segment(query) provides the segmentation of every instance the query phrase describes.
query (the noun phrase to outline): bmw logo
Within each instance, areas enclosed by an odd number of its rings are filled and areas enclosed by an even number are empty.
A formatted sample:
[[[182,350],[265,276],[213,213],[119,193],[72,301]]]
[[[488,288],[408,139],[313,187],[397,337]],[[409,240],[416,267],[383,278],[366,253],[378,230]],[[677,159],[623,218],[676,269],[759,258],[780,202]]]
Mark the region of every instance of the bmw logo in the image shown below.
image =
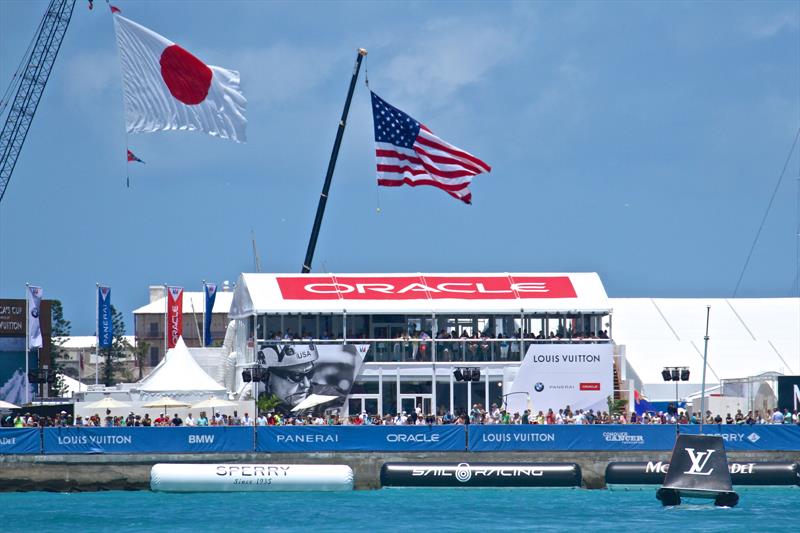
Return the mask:
[[[535,391],[538,392],[542,392],[544,389],[544,387],[543,383],[539,382],[537,382],[534,386]]]

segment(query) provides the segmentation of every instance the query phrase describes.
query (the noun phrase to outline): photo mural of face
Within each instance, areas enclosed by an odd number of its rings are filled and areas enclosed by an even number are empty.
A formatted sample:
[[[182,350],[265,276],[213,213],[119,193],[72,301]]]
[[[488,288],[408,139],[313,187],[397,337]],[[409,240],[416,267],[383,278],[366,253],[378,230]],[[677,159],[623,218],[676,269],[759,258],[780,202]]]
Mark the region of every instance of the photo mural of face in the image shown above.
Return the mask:
[[[312,394],[334,396],[335,399],[310,410],[304,410],[301,414],[308,414],[342,407],[359,373],[369,346],[365,345],[335,344],[328,345],[302,344],[294,344],[278,342],[259,343],[258,361],[266,366],[268,374],[265,388],[268,395],[274,395],[282,401],[276,410],[287,413]]]

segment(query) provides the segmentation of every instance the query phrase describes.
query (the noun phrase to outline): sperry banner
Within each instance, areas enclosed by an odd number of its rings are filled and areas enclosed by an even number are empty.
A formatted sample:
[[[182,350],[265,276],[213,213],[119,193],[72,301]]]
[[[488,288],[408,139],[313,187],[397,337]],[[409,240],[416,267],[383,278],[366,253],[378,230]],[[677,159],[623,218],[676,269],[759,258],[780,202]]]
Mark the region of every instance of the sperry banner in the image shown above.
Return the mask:
[[[486,276],[423,276],[365,277],[331,276],[276,277],[282,295],[285,300],[413,300],[438,299],[485,300],[532,298],[576,298],[576,292],[568,276],[530,277]]]

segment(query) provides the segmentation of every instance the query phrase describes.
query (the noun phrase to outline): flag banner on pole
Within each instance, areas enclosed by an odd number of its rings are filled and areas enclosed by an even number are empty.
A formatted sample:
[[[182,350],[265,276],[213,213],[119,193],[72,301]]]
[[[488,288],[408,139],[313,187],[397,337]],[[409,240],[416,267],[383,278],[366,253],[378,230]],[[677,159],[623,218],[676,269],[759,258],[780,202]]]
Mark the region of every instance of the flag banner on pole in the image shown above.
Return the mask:
[[[425,126],[410,116],[389,104],[372,92],[371,95],[376,148],[377,170],[378,185],[394,187],[405,185],[413,186],[428,185],[436,187],[467,204],[471,204],[472,197],[469,186],[473,177],[479,174],[491,171],[491,167],[480,159],[444,141],[435,135]]]
[[[211,327],[213,315],[213,308],[216,296],[216,292],[217,288],[216,284],[210,283],[205,283],[204,286],[205,301],[204,324],[204,346],[210,346],[213,340],[211,331]]]
[[[33,286],[28,286],[28,309],[29,313],[28,320],[28,335],[30,348],[41,348],[43,345],[40,323],[40,306],[43,292],[42,288]]]
[[[121,63],[126,126],[128,134],[168,130],[180,130],[201,131],[211,135],[242,142],[246,140],[245,98],[240,89],[240,77],[238,72],[219,67],[207,65],[183,48],[162,36],[124,17],[117,11],[113,15]]]
[[[98,286],[98,323],[97,325],[99,348],[111,348],[113,341],[113,325],[111,305],[111,287]]]
[[[141,159],[136,156],[131,150],[127,150],[127,161],[130,162],[138,162],[144,164],[146,163]]]
[[[167,294],[168,298],[167,305],[167,332],[168,348],[174,348],[178,340],[182,335],[182,309],[183,287],[167,287]]]

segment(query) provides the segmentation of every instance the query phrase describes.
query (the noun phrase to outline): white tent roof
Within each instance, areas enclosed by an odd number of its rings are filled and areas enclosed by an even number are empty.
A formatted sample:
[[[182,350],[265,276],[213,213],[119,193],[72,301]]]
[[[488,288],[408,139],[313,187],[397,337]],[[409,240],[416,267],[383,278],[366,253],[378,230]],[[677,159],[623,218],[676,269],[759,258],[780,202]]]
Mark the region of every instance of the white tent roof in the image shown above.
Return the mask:
[[[61,378],[63,382],[66,386],[66,390],[64,396],[69,397],[73,397],[75,393],[84,391],[88,390],[88,386],[81,382],[64,374],[60,374]]]
[[[163,361],[145,378],[140,383],[139,390],[143,393],[155,394],[160,393],[189,393],[193,394],[217,392],[222,392],[226,390],[206,373],[193,358],[181,337],[176,344],[175,348],[169,349]]]
[[[610,298],[613,309],[613,338],[617,344],[625,345],[627,360],[645,384],[661,382],[661,370],[666,366],[688,366],[690,370],[690,382],[700,383],[702,376],[702,366],[706,320],[706,306],[710,305],[708,361],[707,382],[758,375],[765,372],[778,372],[782,374],[799,374],[800,368],[800,298],[720,299]]]
[[[290,274],[242,273],[237,283],[230,309],[230,318],[246,318],[254,314],[283,313],[363,313],[467,313],[479,311],[497,313],[543,312],[564,313],[574,312],[595,313],[607,313],[610,307],[604,287],[596,273],[470,273],[446,274],[439,273],[331,274]]]
[[[205,302],[204,292],[192,292],[184,291],[183,296],[183,306],[182,313],[185,314],[195,313],[199,315],[204,312]],[[230,307],[233,294],[232,292],[222,291],[217,290],[212,313],[227,313]],[[134,315],[139,314],[164,314],[166,307],[165,298],[161,297],[146,305],[138,308],[133,311]]]

